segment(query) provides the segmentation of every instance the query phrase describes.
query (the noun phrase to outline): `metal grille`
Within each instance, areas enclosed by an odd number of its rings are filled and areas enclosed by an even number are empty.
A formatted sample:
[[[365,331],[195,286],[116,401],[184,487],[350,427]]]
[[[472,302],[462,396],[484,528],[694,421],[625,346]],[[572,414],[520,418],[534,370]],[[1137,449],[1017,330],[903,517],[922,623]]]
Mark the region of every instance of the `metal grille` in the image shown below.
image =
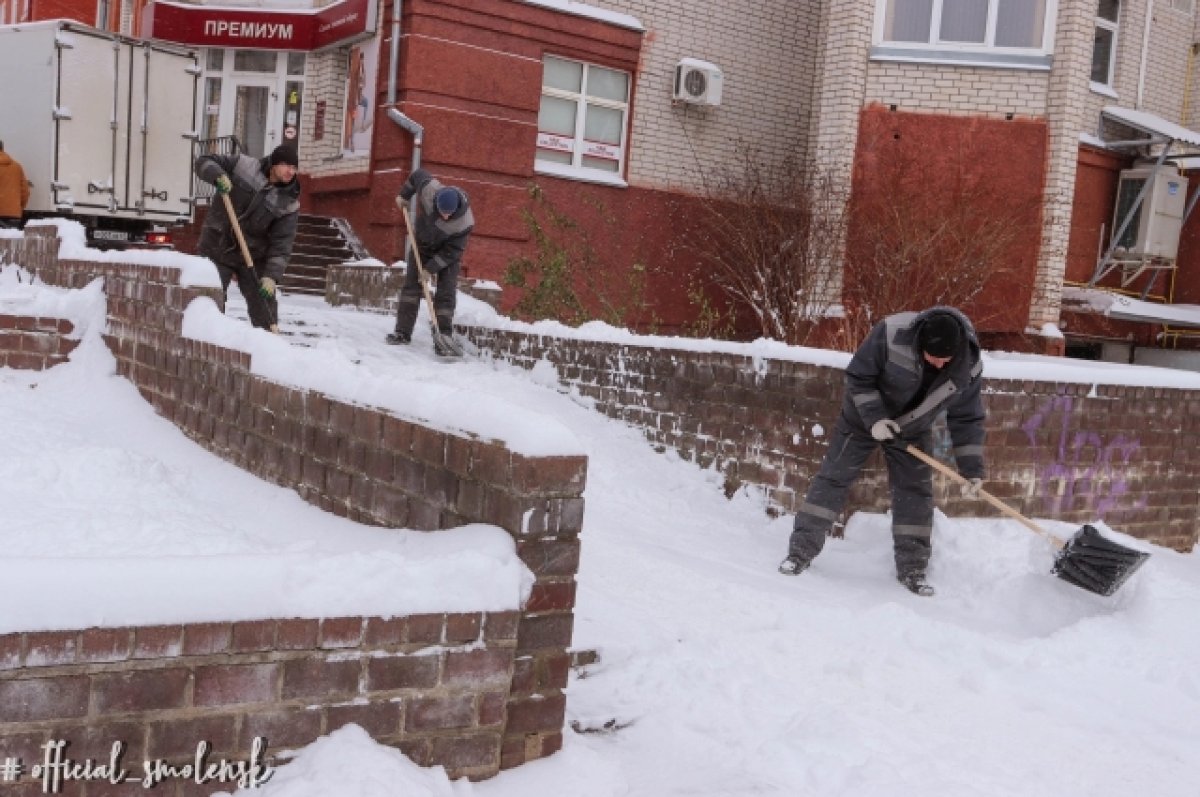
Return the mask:
[[[235,135],[229,135],[208,139],[197,139],[194,146],[193,162],[200,156],[205,154],[232,155],[241,154],[241,143]],[[194,195],[196,205],[209,205],[215,193],[215,187],[211,184],[196,178]]]

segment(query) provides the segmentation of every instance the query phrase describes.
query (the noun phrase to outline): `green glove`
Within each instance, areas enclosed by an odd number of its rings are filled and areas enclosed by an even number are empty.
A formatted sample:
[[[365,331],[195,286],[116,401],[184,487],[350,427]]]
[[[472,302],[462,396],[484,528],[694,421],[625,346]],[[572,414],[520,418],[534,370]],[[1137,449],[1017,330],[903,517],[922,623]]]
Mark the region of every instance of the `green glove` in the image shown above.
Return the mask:
[[[260,281],[259,288],[259,294],[264,298],[270,298],[274,296],[276,289],[276,281],[269,277],[265,277]]]
[[[230,193],[232,186],[231,180],[225,173],[215,179],[214,184],[217,192],[222,195]]]

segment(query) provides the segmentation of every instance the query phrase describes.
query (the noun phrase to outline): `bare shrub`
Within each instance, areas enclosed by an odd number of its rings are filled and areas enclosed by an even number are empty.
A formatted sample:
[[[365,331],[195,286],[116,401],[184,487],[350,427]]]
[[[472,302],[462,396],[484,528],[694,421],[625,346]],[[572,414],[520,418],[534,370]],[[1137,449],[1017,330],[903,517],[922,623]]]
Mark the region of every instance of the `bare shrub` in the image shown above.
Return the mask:
[[[775,164],[764,163],[757,149],[739,144],[732,166],[706,174],[706,193],[699,203],[699,213],[688,229],[686,250],[695,256],[700,267],[692,280],[719,290],[735,310],[752,316],[761,336],[793,344],[806,344],[840,298],[837,293],[840,258],[846,229],[845,206],[829,177],[804,171],[796,160],[788,157]]]

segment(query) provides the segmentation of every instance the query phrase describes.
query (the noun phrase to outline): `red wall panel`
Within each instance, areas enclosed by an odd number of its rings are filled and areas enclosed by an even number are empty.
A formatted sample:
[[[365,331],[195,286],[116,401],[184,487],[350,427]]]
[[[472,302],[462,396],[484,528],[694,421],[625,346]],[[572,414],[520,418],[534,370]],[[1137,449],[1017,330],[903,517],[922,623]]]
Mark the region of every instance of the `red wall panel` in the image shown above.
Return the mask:
[[[853,183],[854,206],[860,217],[852,219],[849,236],[852,264],[847,273],[847,284],[871,278],[872,262],[866,257],[855,258],[868,219],[861,215],[863,208],[881,209],[919,207],[935,215],[967,195],[981,217],[1008,212],[1013,207],[1028,207],[1018,236],[1004,256],[1007,275],[989,279],[979,300],[963,308],[977,323],[980,331],[1005,340],[1022,335],[1028,318],[1040,238],[1040,199],[1043,191],[1048,127],[1043,119],[1005,119],[896,112],[875,104],[861,111]],[[916,284],[912,290],[911,309],[921,309],[931,303]],[[954,263],[947,261],[945,268],[954,269]]]

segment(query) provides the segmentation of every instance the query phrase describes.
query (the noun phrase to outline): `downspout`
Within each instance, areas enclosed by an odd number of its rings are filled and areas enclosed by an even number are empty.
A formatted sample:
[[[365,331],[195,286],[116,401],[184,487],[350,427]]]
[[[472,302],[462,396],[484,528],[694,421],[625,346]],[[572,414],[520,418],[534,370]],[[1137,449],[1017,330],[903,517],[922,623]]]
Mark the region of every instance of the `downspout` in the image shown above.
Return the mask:
[[[402,0],[393,0],[393,12],[392,33],[390,47],[390,66],[387,102],[389,106],[388,117],[401,127],[414,135],[413,169],[418,168],[420,163],[420,153],[423,142],[423,127],[412,119],[395,109],[397,93],[397,83],[399,52],[399,44],[401,33]]]
[[[1154,7],[1154,0],[1147,0],[1147,5],[1141,52],[1135,109],[1143,110],[1143,97],[1145,88],[1149,46]]]
[[[402,4],[402,0],[393,0],[393,17],[390,50],[390,69],[389,73],[387,102],[389,106],[386,116],[402,128],[411,133],[413,138],[412,164],[410,173],[420,167],[424,128],[418,123],[395,108],[397,92],[397,82]],[[410,213],[414,218],[416,214],[417,197],[415,193],[410,202]],[[408,236],[405,236],[405,262],[410,258]]]

